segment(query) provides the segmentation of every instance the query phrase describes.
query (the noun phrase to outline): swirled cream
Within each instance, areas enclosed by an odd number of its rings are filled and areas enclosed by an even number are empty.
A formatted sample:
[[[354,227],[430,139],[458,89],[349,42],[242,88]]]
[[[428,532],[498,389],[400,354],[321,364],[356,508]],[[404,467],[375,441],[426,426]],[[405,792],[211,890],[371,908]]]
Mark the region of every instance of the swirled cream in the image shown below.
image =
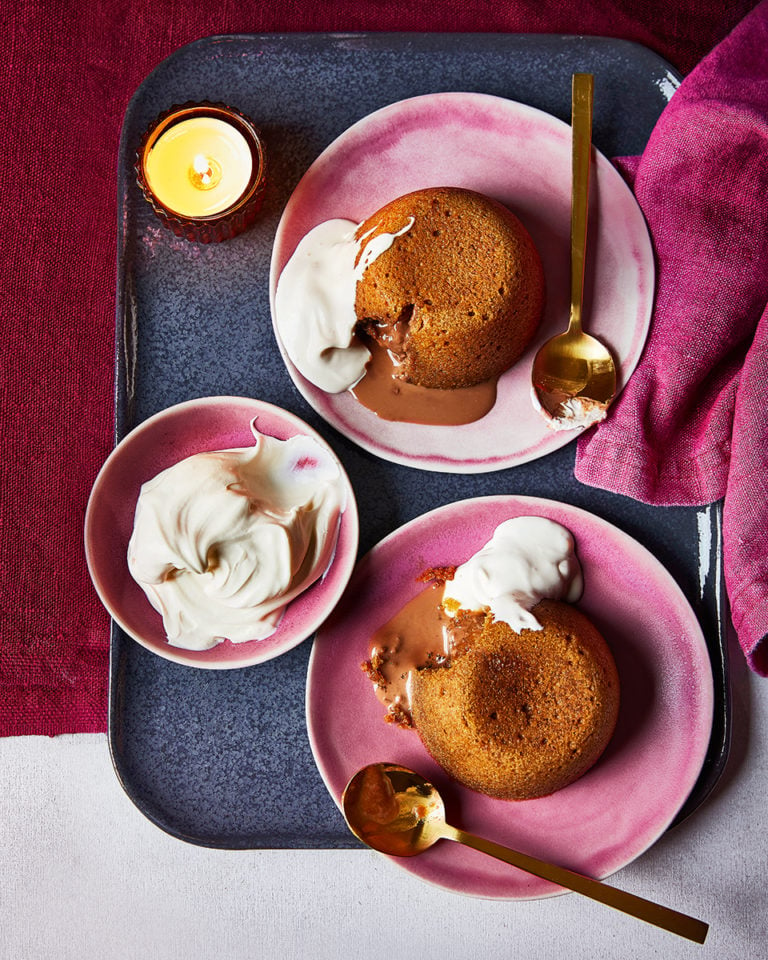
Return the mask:
[[[328,452],[315,439],[299,435],[284,441],[260,434],[252,422],[255,446],[196,454],[168,468],[141,487],[128,552],[129,571],[161,615],[170,645],[204,651],[227,639],[234,643],[266,638],[275,631],[286,605],[325,573],[333,557],[346,495],[341,470]]]
[[[524,516],[510,519],[500,524],[487,544],[457,569],[452,580],[446,582],[442,604],[448,613],[455,613],[460,609],[470,611],[490,611],[495,620],[505,622],[516,632],[526,629],[538,630],[542,627],[530,611],[543,599],[561,600],[572,603],[580,598],[583,588],[583,578],[571,533],[564,526],[543,517]]]
[[[297,370],[314,385],[329,393],[340,393],[354,386],[364,376],[371,354],[356,335],[355,299],[357,282],[371,263],[393,244],[394,239],[409,230],[414,221],[411,217],[401,230],[394,234],[382,232],[371,239],[371,231],[357,239],[358,224],[346,219],[333,219],[320,223],[304,236],[281,273],[275,292],[275,324],[284,348]]]

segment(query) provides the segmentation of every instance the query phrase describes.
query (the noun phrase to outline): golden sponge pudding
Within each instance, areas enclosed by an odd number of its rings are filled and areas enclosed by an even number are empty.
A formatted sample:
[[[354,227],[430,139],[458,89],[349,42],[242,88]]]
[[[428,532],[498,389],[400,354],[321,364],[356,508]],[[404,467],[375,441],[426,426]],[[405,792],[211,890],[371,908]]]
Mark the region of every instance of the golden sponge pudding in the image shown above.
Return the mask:
[[[372,261],[357,284],[355,309],[359,324],[367,334],[397,354],[403,379],[427,388],[448,389],[471,386],[498,376],[520,357],[539,325],[544,303],[544,279],[541,261],[530,235],[518,218],[501,204],[478,193],[461,188],[445,187],[419,190],[391,201],[360,225],[355,236],[368,242],[381,234],[393,235],[392,245]]]
[[[599,759],[613,734],[619,707],[619,683],[615,664],[607,644],[590,620],[572,605],[544,599],[533,610],[543,630],[512,631],[506,624],[487,618],[448,665],[422,669],[417,673],[412,694],[412,720],[428,752],[451,776],[469,788],[499,799],[520,800],[548,795],[577,780]]]

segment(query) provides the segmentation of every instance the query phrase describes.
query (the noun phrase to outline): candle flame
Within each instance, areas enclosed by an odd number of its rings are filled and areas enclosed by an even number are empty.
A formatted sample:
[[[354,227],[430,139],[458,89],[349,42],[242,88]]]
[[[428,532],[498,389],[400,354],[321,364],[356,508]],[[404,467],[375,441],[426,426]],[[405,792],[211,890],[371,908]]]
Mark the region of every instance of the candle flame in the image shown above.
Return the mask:
[[[199,177],[201,185],[206,186],[209,184],[213,176],[213,172],[210,161],[202,154],[198,154],[194,156],[192,165],[195,172]]]

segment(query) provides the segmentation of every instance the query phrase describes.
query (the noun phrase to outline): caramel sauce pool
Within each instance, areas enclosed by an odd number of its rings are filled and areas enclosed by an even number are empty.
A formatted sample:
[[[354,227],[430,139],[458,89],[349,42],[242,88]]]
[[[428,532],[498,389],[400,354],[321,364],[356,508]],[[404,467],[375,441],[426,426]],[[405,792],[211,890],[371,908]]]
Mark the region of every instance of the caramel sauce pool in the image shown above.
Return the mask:
[[[474,386],[451,389],[426,388],[398,378],[399,365],[389,350],[372,340],[366,339],[366,344],[372,355],[362,379],[350,389],[352,393],[360,403],[384,420],[432,425],[456,426],[473,422],[482,418],[493,408],[496,400],[496,380],[488,380]]]
[[[434,667],[449,663],[451,657],[470,641],[477,624],[474,618],[469,617],[459,621],[445,612],[442,603],[445,583],[433,582],[409,601],[386,623],[375,632],[371,639],[371,661],[378,675],[375,690],[378,699],[387,710],[389,719],[404,725],[410,724],[412,679],[416,671],[427,666]]]

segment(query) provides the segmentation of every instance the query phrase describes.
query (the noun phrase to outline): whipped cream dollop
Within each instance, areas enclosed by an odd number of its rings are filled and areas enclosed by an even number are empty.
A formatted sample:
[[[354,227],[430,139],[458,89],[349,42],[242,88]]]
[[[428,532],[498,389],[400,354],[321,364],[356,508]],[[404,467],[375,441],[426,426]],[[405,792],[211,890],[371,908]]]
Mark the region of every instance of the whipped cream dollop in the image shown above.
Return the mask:
[[[325,573],[334,555],[341,515],[346,503],[346,489],[341,471],[332,456],[313,438],[299,435],[284,441],[260,433],[252,422],[255,446],[200,453],[169,467],[141,487],[128,552],[129,571],[161,615],[170,645],[205,651],[226,639],[234,643],[266,638],[275,631],[286,605]]]
[[[357,320],[355,309],[356,287],[368,266],[392,245],[395,239],[410,229],[414,221],[412,217],[395,234],[383,232],[373,237],[374,228],[359,238],[355,235],[359,225],[347,219],[334,219],[320,223],[304,236],[281,273],[275,292],[275,324],[282,343],[292,363],[307,380],[328,393],[340,393],[354,386],[364,375],[371,353],[355,335]]]
[[[539,601],[545,599],[561,600],[572,603],[578,600],[583,590],[583,577],[572,534],[562,525],[542,517],[526,516],[509,519],[498,526],[488,543],[457,569],[453,579],[446,582],[443,597],[443,606],[450,615],[461,609],[471,611],[490,611],[495,620],[505,622],[515,631],[526,629],[541,630],[541,625],[531,612]]]

